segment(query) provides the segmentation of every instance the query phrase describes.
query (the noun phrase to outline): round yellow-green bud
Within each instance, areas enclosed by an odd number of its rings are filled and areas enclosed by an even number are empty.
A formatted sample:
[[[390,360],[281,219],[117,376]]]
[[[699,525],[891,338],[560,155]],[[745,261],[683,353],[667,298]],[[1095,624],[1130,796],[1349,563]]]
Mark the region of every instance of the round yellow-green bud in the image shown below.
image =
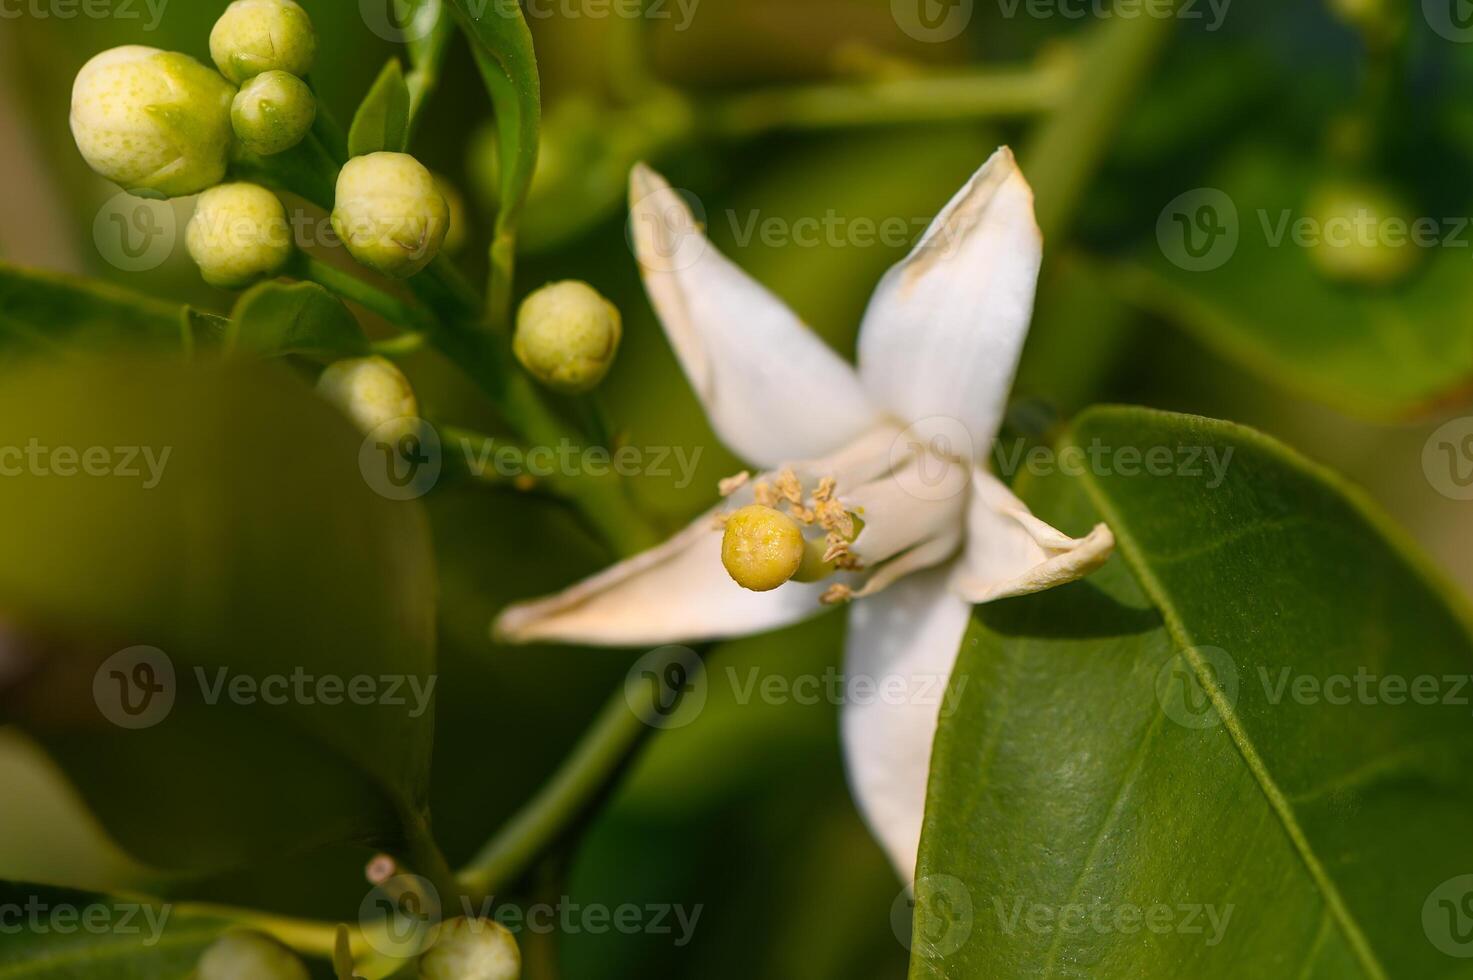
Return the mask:
[[[622,320],[618,309],[589,285],[579,281],[563,281],[544,286],[527,297],[519,308],[513,345],[515,356],[529,373],[551,388],[568,393],[582,393],[595,388],[611,368],[622,337]]]
[[[741,508],[729,516],[725,526],[721,551],[723,565],[734,581],[743,588],[758,592],[771,591],[791,580],[798,572],[804,561],[806,544],[800,525],[791,517],[771,507],[755,504]]]
[[[270,937],[260,933],[243,931],[229,933],[219,939],[206,950],[199,961],[196,972],[197,980],[309,980],[309,973],[303,962],[290,951]]]
[[[174,197],[197,193],[219,182],[225,176],[231,142],[230,107],[235,89],[212,70],[185,55],[132,44],[100,53],[85,64],[74,81],[70,117],[72,132],[82,156],[94,171],[135,194]]]
[[[358,262],[391,278],[406,278],[419,272],[439,254],[449,225],[449,209],[430,172],[412,156],[403,153],[379,152],[353,158],[343,167],[338,179],[332,221],[335,232]]]
[[[251,183],[226,183],[210,189],[200,196],[186,231],[186,246],[206,282],[219,288],[240,289],[277,274],[291,257],[293,246],[284,205],[271,191]]]
[[[490,919],[471,919],[460,917],[441,924],[438,928],[434,944],[421,958],[419,964],[419,980],[518,980],[521,973],[521,957],[515,938],[505,927]]]
[[[1309,249],[1309,257],[1321,274],[1334,281],[1357,285],[1382,286],[1399,281],[1415,267],[1423,250],[1415,241],[1415,222],[1408,217],[1410,210],[1396,195],[1376,185],[1357,182],[1334,181],[1314,192],[1305,209],[1318,229],[1318,236]]]
[[[303,140],[313,125],[317,110],[316,98],[309,87],[298,77],[283,71],[273,70],[262,73],[247,81],[234,98],[231,115],[235,135],[248,150],[263,156],[273,155],[293,148]]]
[[[311,20],[303,8],[291,0],[235,0],[225,11],[214,26],[209,41],[211,56],[222,74],[238,85],[266,71],[279,70],[303,77],[310,71],[315,59],[317,40]]]
[[[317,386],[318,392],[347,415],[364,433],[371,433],[390,422],[402,422],[405,432],[413,431],[418,415],[417,399],[409,380],[395,364],[379,355],[337,361],[326,368],[320,377]]]

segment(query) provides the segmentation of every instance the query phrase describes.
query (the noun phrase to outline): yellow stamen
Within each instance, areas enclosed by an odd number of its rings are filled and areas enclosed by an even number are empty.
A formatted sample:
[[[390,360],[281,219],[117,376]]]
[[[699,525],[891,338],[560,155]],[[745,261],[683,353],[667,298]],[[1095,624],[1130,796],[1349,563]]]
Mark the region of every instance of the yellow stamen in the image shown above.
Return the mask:
[[[750,472],[744,470],[736,475],[720,480],[718,486],[719,493],[723,498],[730,496],[749,482],[751,477]]]
[[[854,589],[842,584],[834,584],[825,591],[820,600],[824,605],[835,605],[849,601],[855,597]]]
[[[764,592],[777,588],[793,578],[802,565],[806,548],[801,528],[795,520],[772,507],[756,504],[739,509],[726,522],[722,545],[722,563],[736,584],[752,591]]]
[[[757,504],[769,508],[776,509],[780,501],[777,491],[768,482],[758,482],[754,487],[754,496]]]

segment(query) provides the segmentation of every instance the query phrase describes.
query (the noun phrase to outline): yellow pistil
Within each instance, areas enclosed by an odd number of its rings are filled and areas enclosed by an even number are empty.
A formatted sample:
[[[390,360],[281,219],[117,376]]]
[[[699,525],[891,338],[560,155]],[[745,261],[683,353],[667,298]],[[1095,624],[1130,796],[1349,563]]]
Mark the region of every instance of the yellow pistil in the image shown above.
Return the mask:
[[[772,507],[754,504],[742,508],[730,516],[726,523],[722,543],[722,563],[737,585],[752,591],[764,592],[773,590],[792,579],[802,566],[806,548],[801,528],[794,519]]]

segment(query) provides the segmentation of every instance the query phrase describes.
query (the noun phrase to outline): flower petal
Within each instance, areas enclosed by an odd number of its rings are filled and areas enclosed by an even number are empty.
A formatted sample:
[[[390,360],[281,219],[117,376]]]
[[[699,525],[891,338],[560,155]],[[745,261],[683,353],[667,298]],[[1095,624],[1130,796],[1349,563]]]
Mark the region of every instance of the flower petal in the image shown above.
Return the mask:
[[[913,252],[884,276],[871,302],[860,333],[859,369],[867,390],[887,409],[910,424],[937,416],[962,421],[970,434],[972,458],[984,458],[999,427],[1032,313],[1043,242],[1034,215],[1032,190],[1020,172],[1009,148],[1000,148],[937,217]]]
[[[932,745],[946,688],[968,620],[970,606],[946,587],[947,569],[941,568],[907,577],[880,594],[858,601],[851,607],[845,669],[849,695],[842,714],[842,731],[850,784],[862,815],[907,884],[913,880],[925,805]]]
[[[635,646],[717,639],[763,632],[794,623],[825,610],[820,601],[825,585],[789,583],[767,593],[745,591],[730,578],[720,558],[722,534],[716,525],[714,509],[663,544],[619,563],[555,596],[507,607],[492,628],[496,637],[505,643],[564,642],[598,646]]]
[[[923,454],[909,459],[901,468],[839,495],[846,508],[860,516],[865,524],[851,546],[852,553],[868,566],[874,566],[937,536],[957,531],[963,526],[966,500],[966,469],[959,464]],[[943,490],[940,494],[926,492],[934,486]]]
[[[783,302],[743,272],[709,243],[683,198],[650,168],[637,164],[631,176],[631,230],[646,288],[670,341],[717,434],[736,454],[763,467],[824,455],[849,442],[878,421],[878,414],[852,368],[798,319]]]
[[[1107,525],[1099,524],[1083,539],[1073,539],[1035,517],[1005,484],[979,467],[974,472],[974,493],[969,507],[966,550],[954,573],[952,588],[974,604],[1040,591],[1084,577],[1103,564],[1113,551],[1114,537]]]

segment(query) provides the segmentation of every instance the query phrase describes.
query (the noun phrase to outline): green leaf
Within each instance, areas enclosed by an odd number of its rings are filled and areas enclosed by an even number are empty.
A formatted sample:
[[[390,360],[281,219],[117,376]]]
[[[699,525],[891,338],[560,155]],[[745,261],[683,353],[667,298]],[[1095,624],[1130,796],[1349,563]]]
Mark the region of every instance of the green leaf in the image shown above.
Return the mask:
[[[231,925],[223,920],[181,915],[174,907],[77,891],[0,881],[0,907],[9,910],[5,942],[0,944],[0,977],[17,980],[182,980],[192,975],[200,955]]]
[[[256,286],[241,296],[234,308],[232,334],[236,347],[266,357],[296,354],[324,362],[368,353],[368,343],[354,317],[344,304],[324,288],[315,283],[284,284],[268,282]]]
[[[1023,493],[1041,516],[1075,533],[1104,518],[1120,540],[1118,557],[1083,583],[978,608],[962,649],[935,747],[920,862],[913,978],[1057,977],[1297,977],[1329,980],[1468,977],[1468,967],[1437,946],[1465,939],[1437,898],[1473,868],[1473,735],[1465,689],[1473,658],[1467,611],[1356,490],[1268,438],[1229,424],[1133,409],[1103,409],[1084,414],[1062,442],[1061,451],[1097,454],[1086,475],[1029,481]],[[1154,477],[1130,454],[1158,447]],[[1417,677],[1436,689],[1415,702],[1406,690]],[[1369,695],[1358,694],[1357,675],[1370,675]],[[1220,481],[1211,460],[1228,463]]]
[[[532,38],[517,0],[448,0],[461,27],[471,42],[472,49],[495,111],[501,163],[498,229],[513,227],[531,185],[538,151],[541,106],[540,83]]]
[[[163,302],[102,282],[0,263],[0,356],[16,353],[56,352],[70,348],[179,347],[184,306]]]
[[[406,85],[401,65],[397,58],[392,58],[387,63],[358,109],[349,131],[349,156],[354,157],[381,151],[405,152],[408,143],[410,112],[410,91]]]
[[[1201,338],[1206,343],[1280,385],[1353,414],[1380,419],[1412,416],[1465,393],[1473,376],[1473,333],[1466,328],[1473,309],[1466,247],[1380,246],[1386,255],[1413,253],[1418,266],[1393,286],[1348,285],[1331,281],[1315,266],[1313,250],[1294,243],[1294,223],[1310,218],[1321,167],[1282,148],[1249,147],[1233,155],[1204,182],[1211,190],[1192,192],[1167,209],[1181,211],[1187,220],[1221,218],[1213,227],[1236,228],[1236,248],[1222,236],[1221,253],[1205,252],[1207,267],[1195,272],[1176,235],[1194,234],[1199,250],[1212,242],[1198,226],[1161,228],[1136,263],[1119,267],[1114,281],[1126,294]],[[1451,235],[1456,227],[1444,222],[1437,235]]]
[[[411,131],[429,95],[438,85],[450,39],[454,36],[454,22],[446,12],[443,0],[410,0],[409,6],[414,12],[405,20],[417,26],[407,43],[411,69],[405,80],[410,96],[410,125]],[[427,28],[419,23],[423,17],[434,17],[433,24]]]
[[[423,824],[433,717],[435,576],[425,520],[417,504],[391,502],[370,489],[360,468],[361,434],[289,371],[256,362],[202,362],[195,368],[114,358],[108,365],[82,361],[10,372],[0,383],[0,446],[38,446],[39,458],[0,482],[0,512],[8,516],[0,543],[0,602],[11,660],[27,667],[0,689],[0,713],[41,744],[125,853],[160,871],[195,874],[278,860],[309,846],[348,841],[397,848],[402,826]],[[114,654],[142,645],[160,654],[106,663]],[[344,697],[350,682],[366,693]]]

